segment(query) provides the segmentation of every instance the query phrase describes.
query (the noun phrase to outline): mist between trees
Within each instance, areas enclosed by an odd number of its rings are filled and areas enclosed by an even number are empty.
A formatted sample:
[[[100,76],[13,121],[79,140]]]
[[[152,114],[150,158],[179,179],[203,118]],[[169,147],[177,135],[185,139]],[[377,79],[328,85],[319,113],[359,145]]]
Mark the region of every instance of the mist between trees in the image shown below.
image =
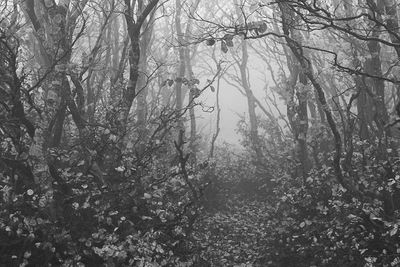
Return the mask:
[[[285,0],[269,1],[235,0],[230,1],[170,0],[79,1],[75,0],[0,0],[0,266],[330,266],[400,266],[400,149],[400,33],[397,0]],[[240,143],[233,145],[223,141],[233,135],[228,129],[236,122],[235,135],[240,137]]]

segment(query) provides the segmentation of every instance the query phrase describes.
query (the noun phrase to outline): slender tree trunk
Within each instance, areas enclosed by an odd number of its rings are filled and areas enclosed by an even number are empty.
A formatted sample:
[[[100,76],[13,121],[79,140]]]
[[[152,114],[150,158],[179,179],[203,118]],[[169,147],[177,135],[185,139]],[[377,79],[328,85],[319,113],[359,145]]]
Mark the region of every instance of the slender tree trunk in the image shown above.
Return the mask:
[[[311,163],[309,156],[307,144],[308,122],[308,112],[307,108],[308,102],[308,88],[307,83],[308,77],[305,75],[304,70],[296,56],[289,45],[290,51],[284,48],[287,61],[288,68],[290,72],[290,77],[287,85],[286,86],[288,95],[287,102],[287,114],[293,133],[296,144],[296,156],[300,163],[300,174],[303,178],[305,180],[308,173],[311,168]],[[290,34],[296,44],[300,46],[302,42],[302,38],[301,33],[295,30],[295,17],[293,11],[287,7],[281,7],[282,17],[285,21],[283,23],[283,28],[284,34],[288,35]],[[297,106],[295,102],[295,95],[297,100]]]
[[[396,44],[395,49],[398,58],[400,58],[400,33],[399,18],[397,12],[398,12],[397,8],[398,4],[397,1],[391,0],[383,0],[385,8],[387,29],[388,29],[390,38],[393,44]],[[397,104],[395,105],[399,106],[400,104],[400,85],[396,85],[397,97]]]
[[[217,139],[220,132],[220,127],[221,113],[221,109],[219,100],[220,90],[220,84],[221,76],[219,75],[217,79],[216,98],[216,106],[217,110],[216,123],[216,128],[215,132],[212,137],[211,143],[210,154],[209,154],[211,159],[212,158],[214,157],[214,153],[215,145]]]
[[[150,0],[149,2],[138,9],[136,19],[134,19],[134,12],[135,8],[131,2],[131,0],[125,0],[125,11],[124,15],[127,26],[129,38],[130,38],[129,65],[129,78],[128,83],[122,94],[122,98],[120,102],[119,121],[119,137],[121,150],[124,146],[125,138],[127,131],[129,113],[132,106],[133,102],[137,95],[136,89],[139,76],[139,66],[141,53],[140,48],[141,30],[144,23],[150,13],[154,11],[159,1],[160,0]],[[140,5],[142,2],[139,2]]]
[[[140,44],[141,49],[142,53],[139,66],[140,72],[139,78],[137,84],[137,106],[136,111],[138,132],[139,144],[138,150],[140,155],[144,152],[146,144],[148,140],[147,135],[148,131],[147,126],[147,104],[148,88],[147,84],[148,82],[147,71],[148,63],[147,65],[148,57],[148,51],[151,43],[151,39],[153,32],[154,12],[152,12],[146,24],[146,30],[143,34]]]
[[[177,75],[174,85],[174,89],[176,96],[176,112],[178,117],[182,113],[183,103],[183,89],[182,91],[183,80],[185,73],[186,68],[185,63],[185,50],[183,46],[184,42],[184,35],[182,31],[181,24],[181,19],[182,5],[180,0],[175,1],[176,6],[175,23],[177,38],[178,42],[178,46],[179,61]],[[184,127],[183,118],[179,117],[178,119],[178,136],[182,136],[184,139],[184,135],[179,134],[182,131],[184,131]]]
[[[120,100],[122,96],[122,78],[124,70],[126,66],[126,59],[128,54],[129,48],[129,36],[127,33],[126,24],[123,23],[123,27],[122,34],[119,33],[119,28],[120,22],[118,17],[115,17],[112,21],[112,30],[113,34],[111,35],[112,40],[108,40],[111,44],[112,53],[111,54],[111,71],[110,84],[111,82],[110,91],[110,96],[111,102],[114,106]],[[121,40],[121,35],[123,36],[123,39]],[[123,41],[122,45],[119,43]]]
[[[354,81],[357,92],[357,100],[356,105],[357,109],[359,130],[358,131],[359,138],[362,140],[370,140],[370,128],[372,128],[373,117],[372,110],[373,105],[371,97],[368,93],[368,89],[367,89],[362,77],[358,76],[354,76]],[[359,68],[362,69],[363,67],[361,62],[359,58],[360,53],[358,48],[362,45],[356,39],[349,35],[346,37],[349,38],[351,46],[351,54],[353,63],[352,66],[355,69]],[[351,4],[347,1],[343,2],[344,13],[346,17],[352,17],[354,12]],[[352,138],[351,136],[347,138]]]
[[[246,95],[249,115],[250,135],[250,145],[255,154],[255,159],[257,162],[261,162],[263,158],[261,143],[259,139],[258,132],[258,124],[256,112],[256,107],[255,98],[251,89],[250,84],[248,78],[248,58],[249,58],[247,45],[246,40],[241,40],[241,55],[240,62],[238,59],[236,62],[238,66],[240,73],[240,80],[241,86],[244,90]],[[234,1],[236,8],[236,14],[239,16],[241,25],[245,23],[244,19],[237,1]]]
[[[185,51],[184,49],[185,57],[185,63],[187,71],[187,75],[189,80],[188,84],[189,86],[189,99],[190,107],[189,105],[190,128],[189,149],[191,152],[191,161],[194,165],[197,161],[197,133],[196,124],[195,105],[194,101],[196,97],[196,89],[197,89],[195,81],[195,77],[192,68],[192,63],[191,61],[195,54],[194,51],[192,55],[190,50],[191,46],[189,46],[190,41],[189,40],[191,32],[192,19],[189,18],[187,24],[185,32],[185,45]],[[196,0],[194,4],[190,8],[190,14],[192,14],[196,11],[199,4],[201,0]],[[194,49],[195,52],[195,46]]]
[[[300,44],[295,41],[295,39],[291,38],[290,29],[292,14],[291,8],[288,4],[283,1],[279,1],[278,4],[281,12],[282,18],[282,26],[286,41],[289,47],[300,64],[302,68],[304,73],[313,86],[317,94],[319,100],[324,110],[328,124],[331,130],[334,137],[335,154],[333,162],[333,166],[335,171],[338,182],[345,188],[351,192],[355,192],[352,186],[347,183],[344,179],[340,163],[342,150],[342,142],[340,134],[338,128],[331,111],[327,103],[324,92],[321,86],[314,76],[312,68],[311,61],[305,57],[304,52]]]
[[[397,12],[397,8],[398,4],[397,1],[391,0],[383,0],[385,12],[387,16],[386,15],[387,30],[389,31],[389,35],[391,40],[393,44],[397,44],[394,48],[399,59],[400,57],[400,35],[399,20]]]
[[[196,97],[195,93],[196,87],[194,83],[194,76],[191,65],[191,61],[190,52],[189,48],[185,48],[185,53],[186,63],[189,81],[189,102],[190,104],[189,109],[190,125],[190,129],[189,148],[191,152],[191,161],[192,163],[196,163],[197,155],[197,149],[196,145],[197,137],[196,122],[195,109],[195,105],[194,100]]]
[[[388,113],[385,104],[385,85],[383,80],[378,78],[366,78],[367,84],[364,85],[368,87],[371,83],[370,90],[375,95],[373,100],[374,104],[373,106],[374,108],[374,121],[376,125],[378,134],[379,144],[380,157],[384,156],[386,150],[383,141],[385,130],[384,126],[388,121]],[[374,40],[370,40],[367,44],[370,54],[371,58],[366,60],[365,64],[365,68],[366,72],[374,76],[383,77],[381,57],[380,53],[381,51],[380,43]],[[376,6],[376,11],[371,5],[370,10],[370,15],[377,18],[377,20],[382,21],[382,16],[384,7],[382,5],[384,1],[377,1],[379,2]],[[371,36],[374,38],[379,38],[380,34],[381,27],[373,22]]]
[[[261,161],[263,157],[262,154],[261,145],[258,134],[258,124],[256,112],[256,107],[255,98],[251,89],[250,84],[248,78],[247,70],[248,58],[249,58],[248,53],[247,44],[244,39],[241,44],[242,52],[241,60],[239,64],[241,86],[242,86],[244,90],[246,95],[249,115],[250,135],[251,148],[255,152],[257,161]]]

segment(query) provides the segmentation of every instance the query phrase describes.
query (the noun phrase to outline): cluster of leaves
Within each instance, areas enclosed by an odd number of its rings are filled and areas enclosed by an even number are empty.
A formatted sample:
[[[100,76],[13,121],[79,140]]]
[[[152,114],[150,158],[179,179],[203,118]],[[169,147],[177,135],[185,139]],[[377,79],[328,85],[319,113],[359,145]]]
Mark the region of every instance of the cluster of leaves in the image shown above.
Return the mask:
[[[161,85],[162,87],[167,85],[171,87],[174,83],[181,83],[187,86],[194,86],[200,84],[200,82],[199,80],[195,78],[191,79],[188,79],[184,77],[183,78],[179,77],[178,77],[174,79],[167,79],[164,81],[163,81]]]
[[[222,37],[217,39],[215,38],[209,38],[205,40],[207,46],[214,46],[218,40],[220,43],[220,48],[223,53],[226,53],[230,50],[228,49],[234,47],[234,43],[233,40],[236,35],[241,35],[245,37],[246,38],[249,32],[255,36],[259,36],[261,34],[265,33],[267,29],[267,25],[266,22],[262,21],[255,21],[253,22],[249,22],[244,25],[237,25],[235,28],[233,33],[228,33],[223,36]]]
[[[1,195],[0,226],[0,262],[9,266],[47,266],[48,264],[60,266],[100,266],[104,264],[108,266],[192,266],[197,260],[194,252],[196,247],[189,238],[192,226],[201,208],[198,202],[194,200],[186,180],[182,176],[182,171],[178,162],[171,164],[170,157],[165,154],[170,153],[165,141],[154,149],[152,157],[139,166],[133,152],[124,154],[113,170],[109,170],[105,175],[106,185],[101,185],[93,173],[85,170],[86,165],[81,152],[75,149],[53,151],[59,160],[57,172],[65,183],[61,186],[55,183],[51,186],[40,186],[32,187],[20,193],[15,192],[12,179],[5,173],[1,178],[0,197]],[[205,178],[210,169],[187,166],[188,178],[196,191],[205,186]],[[101,135],[95,133],[91,136],[105,142],[114,136],[106,129]],[[63,200],[61,207],[57,207],[56,202],[58,198]],[[59,186],[68,187],[67,191],[59,190]],[[44,181],[52,179],[45,176]]]
[[[173,127],[176,122],[173,111],[161,108],[156,111],[147,129],[154,139],[149,140],[137,133],[131,133],[123,150],[117,145],[121,137],[117,118],[119,110],[109,109],[98,124],[87,126],[78,136],[74,130],[64,132],[60,146],[50,148],[44,158],[35,151],[30,151],[32,140],[26,135],[25,114],[12,114],[13,98],[7,96],[1,116],[9,115],[13,124],[2,124],[0,139],[0,253],[0,265],[10,266],[193,266],[199,259],[194,252],[197,247],[189,238],[194,223],[201,209],[199,197],[206,182],[205,176],[210,173],[210,169],[188,164],[178,157],[174,147]],[[20,88],[10,82],[5,88],[16,95]],[[16,67],[7,61],[6,68],[16,77]],[[176,81],[195,86],[200,81],[180,79]],[[186,157],[186,150],[182,143],[182,157]],[[186,164],[184,173],[182,164]],[[0,75],[11,76],[6,73]]]
[[[274,191],[276,198],[275,202],[276,208],[269,221],[271,229],[275,229],[270,237],[274,242],[270,246],[268,258],[274,261],[275,265],[282,266],[371,266],[380,265],[396,266],[399,261],[399,253],[397,228],[398,222],[398,214],[390,218],[384,216],[384,202],[378,198],[373,198],[361,200],[336,183],[332,169],[328,167],[324,167],[311,173],[305,183],[289,176],[282,176],[276,181],[277,185]],[[360,187],[365,185],[366,191],[386,190],[378,185],[381,178],[378,171],[385,163],[382,162],[359,170],[360,178],[357,182]],[[387,183],[387,188],[397,187],[397,178]],[[394,158],[393,163],[399,160]]]
[[[335,172],[329,164],[332,158],[331,152],[318,149],[321,153],[316,154],[323,166],[314,168],[305,179],[297,176],[293,170],[295,166],[289,161],[282,165],[284,157],[290,158],[290,149],[279,148],[279,151],[269,151],[274,155],[281,156],[281,159],[267,158],[274,165],[267,170],[258,167],[249,154],[235,155],[234,151],[226,152],[227,148],[220,148],[223,156],[218,163],[218,179],[213,185],[219,189],[214,190],[214,209],[210,209],[197,224],[196,237],[202,245],[202,256],[208,259],[216,266],[238,266],[243,263],[252,266],[397,266],[400,262],[399,231],[400,215],[398,204],[400,184],[399,168],[400,159],[393,153],[385,160],[378,159],[379,149],[376,142],[360,141],[355,135],[352,162],[352,171],[345,173],[345,179],[361,192],[361,196],[355,195],[344,188],[337,182]],[[323,145],[329,136],[320,134],[325,130],[316,128],[315,134],[320,136],[319,141],[310,145],[317,146]],[[262,195],[262,191],[270,192]],[[394,211],[388,215],[388,210]]]
[[[220,40],[219,39],[221,47],[220,48],[223,53],[227,53],[228,51],[228,47],[233,47],[234,45],[233,41],[234,35],[230,34],[225,34]],[[211,46],[215,45],[216,41],[214,38],[210,38],[206,40],[206,44],[207,46]]]

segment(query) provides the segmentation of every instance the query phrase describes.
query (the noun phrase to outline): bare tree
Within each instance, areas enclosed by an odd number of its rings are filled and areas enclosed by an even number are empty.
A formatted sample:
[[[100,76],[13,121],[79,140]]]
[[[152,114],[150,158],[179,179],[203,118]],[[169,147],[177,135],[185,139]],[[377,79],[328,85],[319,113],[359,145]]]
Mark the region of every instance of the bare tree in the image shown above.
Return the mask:
[[[141,1],[138,2],[129,0],[125,0],[125,10],[124,15],[130,40],[129,63],[129,80],[127,85],[123,92],[120,102],[120,107],[121,109],[119,118],[120,134],[122,138],[126,133],[126,129],[130,110],[134,100],[137,95],[136,89],[139,76],[139,69],[141,52],[140,49],[140,42],[143,25],[148,17],[157,7],[159,0],[150,0],[146,5]],[[136,8],[135,4],[139,4]]]

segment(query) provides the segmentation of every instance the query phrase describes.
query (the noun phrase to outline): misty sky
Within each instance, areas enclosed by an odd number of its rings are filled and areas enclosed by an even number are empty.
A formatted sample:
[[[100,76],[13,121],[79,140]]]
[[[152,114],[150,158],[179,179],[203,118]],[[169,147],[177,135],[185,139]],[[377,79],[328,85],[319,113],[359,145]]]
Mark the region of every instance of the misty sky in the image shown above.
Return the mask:
[[[237,133],[237,124],[241,116],[246,115],[246,119],[248,122],[248,110],[246,97],[241,94],[238,89],[230,85],[221,78],[220,93],[221,117],[220,127],[221,129],[217,142],[227,142],[233,144],[238,144],[241,137]],[[268,84],[271,84],[268,71],[262,61],[258,60],[255,56],[250,54],[248,65],[250,78],[249,78],[251,89],[256,97],[261,103],[265,104],[265,92],[264,90],[266,78]],[[210,114],[203,112],[199,109],[197,114],[199,119],[199,129],[202,129],[203,133],[211,136],[215,132],[216,114],[216,109]],[[201,99],[205,103],[210,106],[214,106],[215,104],[216,93],[212,93],[209,89],[204,94]],[[257,114],[261,114],[259,107],[256,108]]]

